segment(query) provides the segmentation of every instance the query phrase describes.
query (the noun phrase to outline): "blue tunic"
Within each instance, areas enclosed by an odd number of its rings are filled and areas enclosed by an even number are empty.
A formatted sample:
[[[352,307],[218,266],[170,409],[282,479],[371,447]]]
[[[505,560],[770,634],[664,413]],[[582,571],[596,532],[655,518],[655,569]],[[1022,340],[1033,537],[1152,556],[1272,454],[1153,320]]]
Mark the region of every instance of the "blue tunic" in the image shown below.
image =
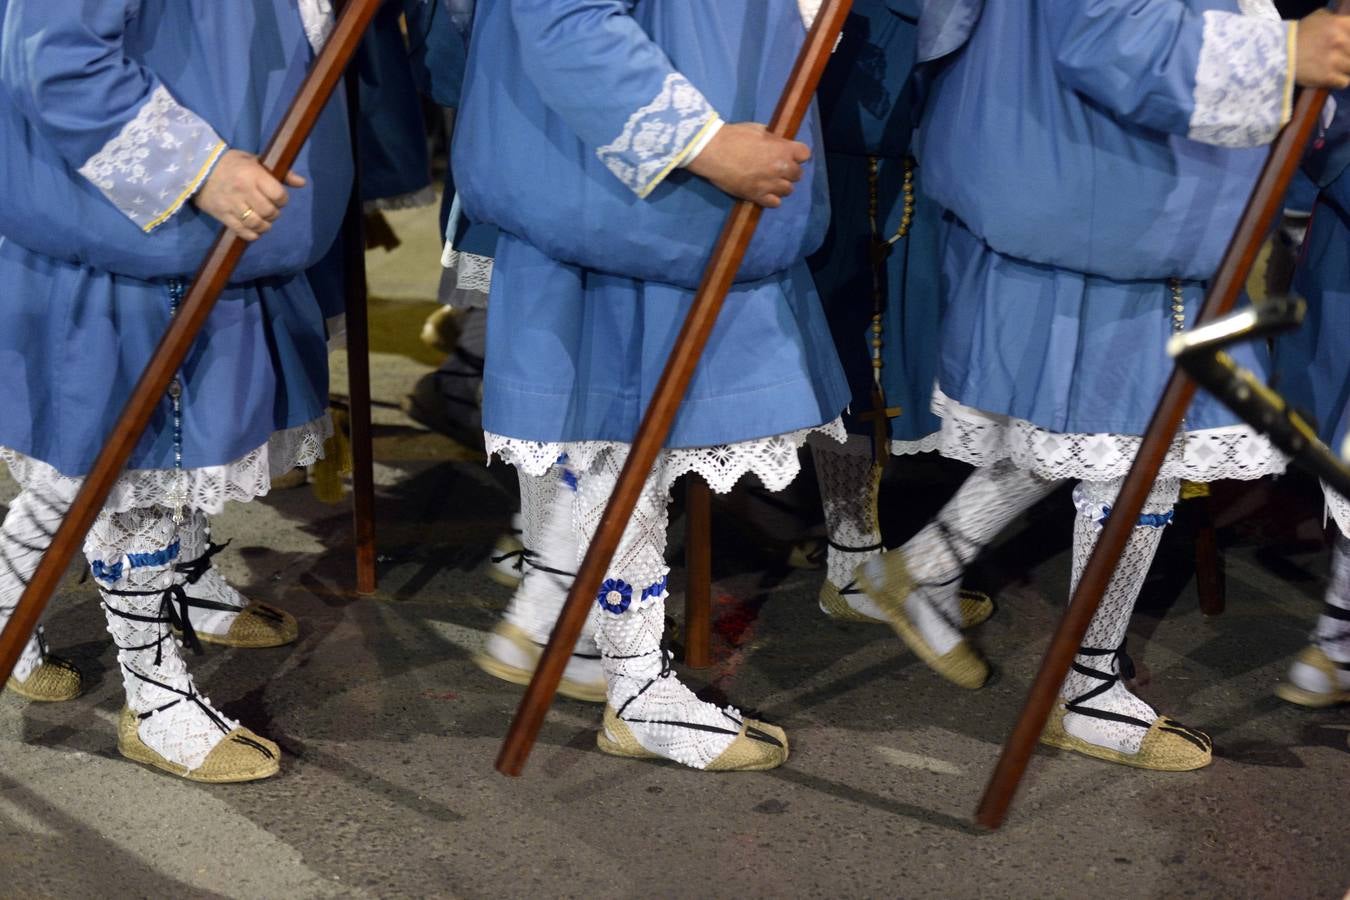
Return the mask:
[[[0,211],[0,444],[48,463],[67,476],[85,474],[170,318],[171,285],[190,279],[220,226],[187,202],[226,147],[258,152],[288,107],[314,55],[291,0],[129,0],[94,4],[40,0],[0,0],[5,27],[0,48],[0,151],[4,201]],[[314,420],[326,410],[327,368],[323,319],[303,273],[332,245],[352,180],[345,115],[339,102],[326,109],[295,168],[310,184],[296,191],[275,228],[250,248],[181,369],[183,467],[221,466],[264,444],[273,432]],[[132,469],[175,467],[168,397],[130,460]]]
[[[875,303],[870,247],[873,237],[869,213],[871,160],[877,164],[877,229],[882,240],[896,236],[905,212],[904,167],[920,107],[914,70],[918,0],[857,0],[819,90],[833,217],[822,248],[808,260],[849,382],[852,399],[845,422],[850,431],[871,436],[874,425],[856,417],[873,407],[872,320]],[[917,190],[920,173],[915,174],[913,218],[907,236],[895,242],[881,274],[883,341],[881,379],[887,406],[901,410],[889,423],[895,441],[915,442],[935,432],[940,424],[929,405],[935,376],[940,307],[937,239],[939,207]]]
[[[1172,368],[1164,347],[1174,327],[1171,278],[1179,279],[1189,323],[1253,185],[1265,151],[1247,148],[1269,141],[1287,115],[1291,77],[1287,27],[1274,19],[1240,16],[1235,3],[1210,0],[1007,0],[996,4],[930,0],[942,24],[924,30],[949,52],[936,68],[919,144],[926,188],[946,210],[942,277],[949,293],[939,367],[942,392],[971,408],[1022,419],[1053,432],[1141,434]],[[1201,398],[1186,417],[1191,430],[1236,424],[1236,419],[1210,398]],[[1261,348],[1248,347],[1240,361],[1260,371],[1268,364]]]
[[[1337,115],[1318,137],[1303,166],[1312,183],[1320,188],[1294,281],[1294,292],[1305,298],[1309,309],[1302,327],[1276,341],[1277,386],[1291,405],[1313,414],[1323,440],[1340,453],[1350,432],[1350,106],[1350,90],[1336,93]]]
[[[614,0],[502,0],[479,3],[456,142],[456,179],[474,215],[500,226],[490,304],[483,419],[487,432],[538,442],[631,441],[692,299],[692,288],[731,200],[676,166],[716,114],[729,121],[768,118],[805,34],[794,0],[657,0],[635,4]],[[825,201],[817,163],[814,178],[764,219],[770,239],[732,291],[672,431],[668,447],[723,445],[818,426],[833,420],[848,401],[847,388],[809,272],[801,260],[823,231]]]
[[[357,129],[362,199],[366,201],[403,200],[428,189],[431,183],[426,130],[410,48],[400,25],[404,5],[398,0],[385,0],[358,48],[353,64],[358,75],[360,116]]]

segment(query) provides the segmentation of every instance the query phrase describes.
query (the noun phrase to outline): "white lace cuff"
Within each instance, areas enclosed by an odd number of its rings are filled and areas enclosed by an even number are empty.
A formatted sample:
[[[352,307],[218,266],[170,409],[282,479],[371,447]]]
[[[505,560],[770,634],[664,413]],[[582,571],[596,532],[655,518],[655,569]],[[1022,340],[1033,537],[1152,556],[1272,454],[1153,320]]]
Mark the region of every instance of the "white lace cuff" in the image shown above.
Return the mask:
[[[226,148],[226,144],[204,120],[178,103],[164,86],[156,88],[134,118],[79,169],[79,173],[93,183],[122,212],[144,231],[149,232],[170,218],[196,193]]]
[[[595,152],[603,164],[631,190],[641,198],[645,198],[702,143],[706,133],[722,120],[699,90],[682,75],[676,72],[667,76],[659,93],[652,101],[631,115],[619,136]]]
[[[1265,15],[1242,15],[1209,10],[1203,14],[1204,29],[1194,92],[1194,109],[1190,120],[1188,138],[1208,144],[1233,148],[1262,146],[1270,142],[1291,116],[1297,27],[1296,22],[1283,22]]]

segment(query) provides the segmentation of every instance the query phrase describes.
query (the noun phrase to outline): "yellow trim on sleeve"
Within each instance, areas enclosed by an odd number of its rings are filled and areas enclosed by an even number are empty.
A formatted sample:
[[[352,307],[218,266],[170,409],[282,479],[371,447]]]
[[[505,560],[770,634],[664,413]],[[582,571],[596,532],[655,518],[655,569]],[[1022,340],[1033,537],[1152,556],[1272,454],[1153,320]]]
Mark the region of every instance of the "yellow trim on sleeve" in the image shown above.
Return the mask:
[[[709,130],[722,121],[719,115],[714,114],[704,126],[698,131],[681,151],[646,185],[636,194],[640,199],[644,199],[682,163],[694,147],[698,146]]]
[[[1295,19],[1287,24],[1287,67],[1281,113],[1281,125],[1287,124],[1291,120],[1297,58],[1297,35],[1298,23]]]
[[[221,139],[211,151],[205,162],[189,184],[175,199],[167,209],[142,228],[144,233],[149,233],[162,224],[179,210],[186,201],[196,192],[226,148],[225,142]]]

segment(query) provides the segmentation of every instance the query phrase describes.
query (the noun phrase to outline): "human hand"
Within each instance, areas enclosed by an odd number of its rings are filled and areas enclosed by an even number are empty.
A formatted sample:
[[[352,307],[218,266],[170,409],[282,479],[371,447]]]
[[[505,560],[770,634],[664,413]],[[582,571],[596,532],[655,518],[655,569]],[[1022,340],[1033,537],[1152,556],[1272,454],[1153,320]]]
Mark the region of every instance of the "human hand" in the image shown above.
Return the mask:
[[[252,154],[236,150],[226,150],[192,201],[201,210],[219,221],[242,240],[252,242],[270,229],[289,199],[288,191]],[[285,184],[295,188],[303,187],[307,180],[293,172],[286,175]]]
[[[770,135],[765,126],[755,123],[740,123],[724,125],[687,169],[692,173],[708,180],[733,197],[750,201],[767,208],[777,208],[793,191],[793,185],[803,177],[802,165],[810,159],[811,150],[804,144]]]
[[[1299,21],[1297,32],[1295,70],[1295,81],[1301,85],[1316,88],[1342,89],[1350,86],[1350,16],[1340,16],[1320,8]]]

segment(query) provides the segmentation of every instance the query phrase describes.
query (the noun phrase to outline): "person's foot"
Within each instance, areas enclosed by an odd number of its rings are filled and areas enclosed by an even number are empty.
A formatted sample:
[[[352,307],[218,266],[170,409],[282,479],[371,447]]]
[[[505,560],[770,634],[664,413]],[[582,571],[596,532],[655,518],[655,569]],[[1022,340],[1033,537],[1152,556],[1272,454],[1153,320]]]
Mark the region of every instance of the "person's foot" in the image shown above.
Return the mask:
[[[1074,682],[1080,690],[1085,684],[1093,686],[1072,698],[1062,698],[1055,706],[1040,739],[1046,745],[1119,764],[1158,771],[1189,771],[1205,767],[1212,761],[1212,741],[1206,734],[1159,714],[1148,704],[1127,690],[1121,679],[1120,670],[1123,650],[1081,648],[1066,686]]]
[[[823,613],[837,620],[886,625],[890,624],[885,615],[854,581],[842,587],[837,586],[827,579],[822,585],[818,598],[818,604]],[[960,589],[957,594],[960,616],[960,630],[966,630],[976,627],[991,618],[997,607],[990,596],[980,591]]]
[[[962,637],[959,607],[945,610],[942,600],[948,595],[955,601],[959,578],[947,585],[915,585],[902,551],[897,549],[881,554],[858,568],[857,574],[858,584],[903,642],[927,665],[943,678],[965,689],[978,689],[986,683],[990,675],[989,663]]]
[[[280,750],[276,744],[237,724],[220,738],[202,760],[191,767],[175,761],[148,745],[142,738],[141,727],[154,714],[142,718],[126,707],[122,709],[118,725],[118,750],[126,758],[189,780],[208,783],[237,783],[265,779],[279,772]]]
[[[483,651],[474,658],[475,663],[487,674],[517,685],[525,685],[529,683],[538,665],[544,646],[531,639],[524,630],[508,622],[498,622],[489,635]],[[599,654],[573,653],[566,667],[557,692],[570,698],[586,702],[601,703],[606,700],[606,687]]]
[[[8,680],[6,687],[17,695],[36,702],[61,702],[74,699],[82,693],[83,687],[82,673],[74,664],[58,656],[45,654],[23,679],[12,675]]]
[[[1310,708],[1322,708],[1350,703],[1350,662],[1335,662],[1318,644],[1311,644],[1301,651],[1290,666],[1286,681],[1276,685],[1275,692],[1278,697],[1291,703]]]
[[[211,543],[209,526],[203,514],[195,511],[181,534],[181,562],[174,567],[183,577],[182,589],[186,597],[188,620],[198,640],[205,643],[244,649],[274,648],[291,644],[297,639],[299,632],[298,622],[290,613],[268,605],[248,600],[229,584],[214,564],[214,558],[225,546]]]
[[[597,738],[598,749],[610,755],[644,759],[667,759],[695,769],[710,771],[754,771],[775,768],[786,761],[790,750],[783,730],[745,717],[738,710],[702,701],[674,674],[669,653],[663,648],[665,580],[641,590],[615,578],[602,585],[600,619],[596,635],[607,685],[608,699],[603,727]]]

